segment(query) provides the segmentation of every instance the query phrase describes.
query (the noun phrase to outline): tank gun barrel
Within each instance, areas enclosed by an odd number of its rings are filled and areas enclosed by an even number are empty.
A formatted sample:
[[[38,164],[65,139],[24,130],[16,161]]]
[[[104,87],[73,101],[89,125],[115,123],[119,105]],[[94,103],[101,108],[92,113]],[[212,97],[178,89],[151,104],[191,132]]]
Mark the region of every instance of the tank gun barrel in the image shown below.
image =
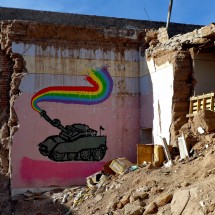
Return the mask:
[[[69,132],[65,129],[64,125],[63,127],[59,119],[53,119],[53,120],[47,115],[45,110],[42,110],[40,113],[41,116],[48,122],[53,126],[56,127],[67,134]]]

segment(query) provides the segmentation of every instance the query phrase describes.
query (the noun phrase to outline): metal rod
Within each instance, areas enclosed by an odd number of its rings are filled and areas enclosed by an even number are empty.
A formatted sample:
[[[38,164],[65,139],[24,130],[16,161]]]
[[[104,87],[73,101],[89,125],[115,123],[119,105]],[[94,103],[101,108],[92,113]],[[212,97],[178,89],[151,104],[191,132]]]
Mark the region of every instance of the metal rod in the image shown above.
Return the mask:
[[[171,16],[172,7],[173,3],[173,0],[170,0],[170,2],[168,12],[167,22],[166,26],[167,32],[168,30],[169,24]]]

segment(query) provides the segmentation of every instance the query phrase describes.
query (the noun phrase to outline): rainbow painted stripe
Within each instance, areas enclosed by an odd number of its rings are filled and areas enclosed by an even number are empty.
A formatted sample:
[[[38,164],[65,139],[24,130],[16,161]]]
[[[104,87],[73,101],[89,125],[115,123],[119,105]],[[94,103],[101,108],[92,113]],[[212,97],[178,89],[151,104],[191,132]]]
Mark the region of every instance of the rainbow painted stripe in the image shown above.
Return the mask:
[[[34,110],[38,112],[41,112],[42,110],[38,105],[39,102],[56,102],[70,104],[78,104],[91,105],[101,103],[107,99],[110,95],[112,91],[113,87],[113,81],[108,71],[107,72],[107,67],[102,67],[98,69],[91,69],[89,74],[90,75],[86,76],[86,80],[93,86],[58,86],[48,87],[43,89],[39,91],[33,96],[31,101],[31,105]]]

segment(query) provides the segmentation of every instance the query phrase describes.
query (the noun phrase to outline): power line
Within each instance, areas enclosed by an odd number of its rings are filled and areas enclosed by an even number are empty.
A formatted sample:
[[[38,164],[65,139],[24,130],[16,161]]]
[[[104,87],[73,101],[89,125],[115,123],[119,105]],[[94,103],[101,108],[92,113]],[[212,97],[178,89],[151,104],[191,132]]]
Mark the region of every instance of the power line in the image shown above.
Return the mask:
[[[145,8],[144,9],[144,10],[147,16],[149,21],[151,21],[149,16]]]

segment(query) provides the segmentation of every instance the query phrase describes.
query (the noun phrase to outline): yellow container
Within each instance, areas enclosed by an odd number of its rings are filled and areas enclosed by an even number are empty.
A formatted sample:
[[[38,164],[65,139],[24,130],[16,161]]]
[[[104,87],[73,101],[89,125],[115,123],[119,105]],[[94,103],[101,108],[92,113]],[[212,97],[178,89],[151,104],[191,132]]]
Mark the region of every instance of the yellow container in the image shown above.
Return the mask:
[[[154,148],[154,163],[157,167],[162,166],[163,162],[164,162],[165,158],[164,150],[162,145],[155,145]]]
[[[141,164],[145,161],[147,162],[151,162],[151,163],[153,162],[153,158],[154,146],[153,144],[137,144],[137,164]]]
[[[160,167],[158,166],[162,166],[164,161],[166,160],[165,153],[164,149],[162,145],[155,145],[154,148],[154,162],[155,166]],[[171,154],[173,150],[172,145],[168,145],[168,147],[170,154]]]

